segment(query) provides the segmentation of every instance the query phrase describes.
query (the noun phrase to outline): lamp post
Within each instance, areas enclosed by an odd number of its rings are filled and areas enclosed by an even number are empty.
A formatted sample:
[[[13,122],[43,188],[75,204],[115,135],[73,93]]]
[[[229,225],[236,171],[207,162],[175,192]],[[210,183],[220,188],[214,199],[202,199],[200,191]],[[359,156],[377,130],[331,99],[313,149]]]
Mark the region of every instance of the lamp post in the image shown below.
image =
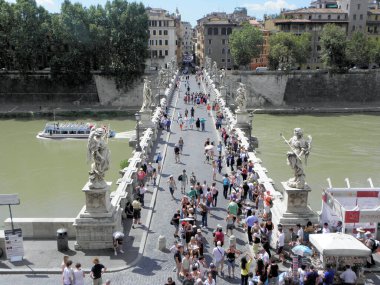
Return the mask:
[[[247,150],[251,151],[252,149],[252,124],[253,114],[251,113],[250,112],[248,125],[249,135],[249,149]]]
[[[141,118],[141,116],[140,112],[136,112],[138,113],[135,113],[136,125],[136,145],[135,149],[137,152],[141,152],[142,150],[140,144],[140,139],[139,126]]]

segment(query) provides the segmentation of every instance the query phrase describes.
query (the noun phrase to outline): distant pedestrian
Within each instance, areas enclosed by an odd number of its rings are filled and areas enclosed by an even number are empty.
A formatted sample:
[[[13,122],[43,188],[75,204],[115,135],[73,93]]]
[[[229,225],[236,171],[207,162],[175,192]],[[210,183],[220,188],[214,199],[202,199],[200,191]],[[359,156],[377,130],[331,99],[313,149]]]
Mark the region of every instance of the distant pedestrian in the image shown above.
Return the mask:
[[[184,141],[182,137],[181,136],[178,142],[178,144],[180,149],[180,153],[181,155],[183,151]]]
[[[170,131],[171,125],[171,121],[169,117],[166,122],[166,128],[169,133]]]
[[[199,118],[198,117],[195,123],[197,130],[198,131],[199,131],[201,123]]]
[[[168,281],[164,284],[167,285],[176,285],[175,281],[173,281],[172,277],[168,277],[167,280]]]
[[[174,147],[175,161],[175,163],[180,163],[180,148],[178,144],[177,143]]]
[[[120,253],[124,253],[123,249],[123,245],[124,235],[122,232],[116,231],[118,232],[113,233],[113,238],[114,254],[116,257],[117,253],[118,248],[120,252]]]
[[[170,174],[169,179],[167,182],[169,186],[169,191],[172,197],[173,200],[174,198],[174,192],[176,189],[177,188],[175,180],[172,174],[171,176]]]
[[[85,284],[84,280],[85,276],[85,272],[81,269],[81,265],[80,263],[76,263],[74,271],[74,285],[83,285]]]
[[[100,263],[98,258],[94,258],[93,261],[93,266],[91,269],[90,276],[93,280],[93,285],[102,285],[102,274],[104,274],[105,273],[107,269],[104,265]]]
[[[202,117],[200,120],[201,126],[201,130],[204,131],[205,131],[205,124],[206,120]]]
[[[181,179],[180,182],[181,180],[181,193],[185,193],[187,185],[189,181],[188,176],[186,173],[186,170],[183,170],[182,174],[180,175]]]

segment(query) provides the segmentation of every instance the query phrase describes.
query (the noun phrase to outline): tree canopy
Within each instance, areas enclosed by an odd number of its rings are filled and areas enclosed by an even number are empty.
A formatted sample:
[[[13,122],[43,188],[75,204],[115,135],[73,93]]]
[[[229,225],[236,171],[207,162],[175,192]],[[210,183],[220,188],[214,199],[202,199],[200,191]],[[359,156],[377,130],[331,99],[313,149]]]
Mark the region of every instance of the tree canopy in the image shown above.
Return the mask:
[[[0,0],[0,68],[5,68],[9,70],[18,70],[22,72],[51,68],[52,76],[58,76],[62,73],[68,74],[73,78],[73,83],[88,79],[91,75],[90,70],[101,70],[106,73],[116,75],[120,82],[124,82],[141,75],[144,70],[144,64],[148,54],[148,17],[142,4],[130,3],[125,0],[116,0],[108,1],[104,6],[98,5],[87,8],[78,3],[74,4],[67,0],[62,3],[60,14],[51,14],[33,0],[18,0],[11,4],[4,0]]]
[[[277,70],[279,68],[283,70],[289,70],[295,66],[296,64],[301,65],[307,62],[307,60],[310,54],[310,34],[305,33],[300,36],[290,33],[280,32],[270,37],[269,65],[271,67],[269,68]]]
[[[370,47],[370,43],[367,36],[361,32],[357,32],[352,35],[351,39],[347,42],[346,53],[346,57],[348,62],[352,65],[354,65],[360,68],[366,67],[368,68],[371,58]]]
[[[347,43],[345,31],[341,28],[333,24],[326,24],[321,34],[320,44],[321,42],[321,57],[324,64],[333,69],[341,69],[347,66],[346,57],[346,49]]]
[[[240,29],[234,29],[229,39],[231,51],[234,60],[237,65],[247,65],[251,62],[252,58],[258,57],[260,55],[261,47],[263,40],[262,32],[257,28],[247,23]]]

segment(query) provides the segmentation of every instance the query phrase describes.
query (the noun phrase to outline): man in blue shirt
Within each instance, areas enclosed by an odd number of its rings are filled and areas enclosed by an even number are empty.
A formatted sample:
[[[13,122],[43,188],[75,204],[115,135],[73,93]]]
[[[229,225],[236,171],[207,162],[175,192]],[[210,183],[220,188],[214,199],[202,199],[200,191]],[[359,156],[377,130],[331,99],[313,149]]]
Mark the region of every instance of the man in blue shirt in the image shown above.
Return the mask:
[[[327,264],[326,267],[326,272],[324,273],[323,284],[324,285],[332,285],[334,280],[334,277],[335,273],[333,269],[332,269],[330,264]]]
[[[252,239],[252,235],[251,230],[254,225],[254,224],[258,222],[258,218],[255,216],[255,212],[253,210],[250,215],[249,214],[245,220],[246,224],[248,237],[249,243],[250,244],[252,244],[253,240]]]

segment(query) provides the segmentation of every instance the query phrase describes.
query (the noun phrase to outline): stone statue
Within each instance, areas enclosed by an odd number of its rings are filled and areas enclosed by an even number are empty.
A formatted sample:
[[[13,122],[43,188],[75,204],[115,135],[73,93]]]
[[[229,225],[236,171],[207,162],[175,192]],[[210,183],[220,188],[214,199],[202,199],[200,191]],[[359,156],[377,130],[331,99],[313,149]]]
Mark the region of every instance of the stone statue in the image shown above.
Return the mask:
[[[218,75],[218,69],[216,61],[214,61],[212,68],[212,74],[211,72],[212,76],[213,76],[217,77]]]
[[[166,68],[168,78],[170,78],[172,75],[172,63],[170,60],[167,64],[167,70]]]
[[[143,97],[143,104],[141,110],[142,111],[150,111],[150,108],[153,102],[151,87],[151,81],[146,78],[144,80]]]
[[[294,177],[289,179],[287,182],[288,186],[293,188],[302,189],[305,187],[305,174],[303,168],[302,158],[303,156],[306,164],[311,148],[311,142],[312,138],[310,135],[306,141],[303,136],[303,130],[300,128],[294,128],[294,136],[288,140],[284,139],[287,144],[291,149],[287,154],[287,162],[290,166],[294,172]]]
[[[207,72],[210,72],[211,66],[211,58],[207,57],[206,56],[205,63],[205,68]]]
[[[219,74],[220,79],[219,84],[220,82],[220,86],[224,86],[225,83],[226,73],[225,69],[221,69],[220,72],[220,76]]]
[[[236,112],[242,113],[246,112],[247,98],[247,91],[244,83],[239,83],[239,86],[236,92],[237,92],[235,102],[237,106]]]
[[[161,68],[158,73],[158,88],[160,89],[165,88],[166,82],[167,84],[166,74],[165,70],[162,68]]]
[[[172,70],[172,74],[174,74],[176,70],[176,65],[177,65],[175,57],[173,57],[171,61],[171,66],[172,68],[171,72]]]
[[[107,186],[106,182],[104,180],[105,173],[109,168],[109,164],[110,152],[108,148],[107,143],[108,132],[103,128],[93,128],[90,133],[88,140],[88,159],[91,163],[91,169],[89,173],[90,174],[89,178],[90,184],[89,188],[103,188]]]

